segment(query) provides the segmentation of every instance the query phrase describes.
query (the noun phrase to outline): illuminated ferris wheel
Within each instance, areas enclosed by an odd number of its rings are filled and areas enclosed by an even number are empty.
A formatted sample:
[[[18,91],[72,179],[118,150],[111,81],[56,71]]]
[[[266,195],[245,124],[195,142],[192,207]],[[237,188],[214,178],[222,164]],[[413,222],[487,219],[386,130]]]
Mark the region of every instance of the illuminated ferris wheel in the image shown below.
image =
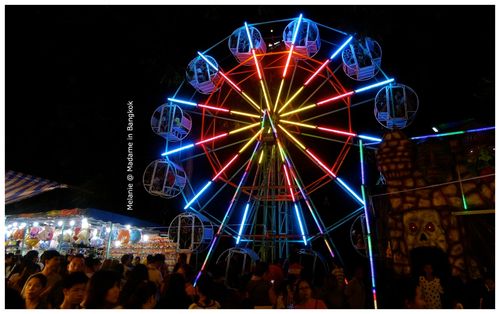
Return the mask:
[[[210,242],[200,273],[204,270],[220,239],[224,237],[233,239],[235,252],[241,252],[243,248],[257,252],[261,259],[272,260],[289,256],[291,243],[311,250],[313,242],[322,243],[333,258],[338,254],[329,233],[339,224],[325,225],[314,194],[322,188],[352,200],[351,219],[367,211],[363,190],[364,178],[353,178],[342,171],[342,165],[346,158],[363,158],[362,150],[351,153],[352,146],[363,147],[363,143],[377,143],[381,139],[357,133],[352,124],[352,99],[378,92],[375,109],[375,118],[387,128],[404,127],[411,122],[418,107],[418,99],[411,88],[397,84],[381,70],[382,49],[376,41],[367,37],[361,38],[317,23],[300,15],[293,19],[242,25],[224,40],[207,50],[197,54],[187,66],[186,81],[168,101],[157,109],[151,121],[153,131],[167,140],[166,150],[161,158],[150,165],[144,174],[144,187],[152,194],[170,198],[182,193],[185,200],[183,210],[209,217],[217,227]],[[181,163],[196,158],[207,160],[212,169],[212,175],[201,182],[187,182]],[[222,217],[215,217],[210,204],[222,204],[217,198],[225,199]],[[397,89],[398,100],[392,95],[393,88]],[[222,58],[230,51],[232,58]]]

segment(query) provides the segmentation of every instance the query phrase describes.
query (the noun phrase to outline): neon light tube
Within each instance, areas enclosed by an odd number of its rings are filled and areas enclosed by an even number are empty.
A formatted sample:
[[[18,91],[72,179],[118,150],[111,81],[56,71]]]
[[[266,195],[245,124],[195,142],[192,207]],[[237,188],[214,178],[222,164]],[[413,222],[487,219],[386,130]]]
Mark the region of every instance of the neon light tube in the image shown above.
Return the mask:
[[[253,124],[237,129],[233,130],[228,133],[231,135],[248,129],[253,128],[259,125],[261,123],[259,122]]]
[[[492,130],[496,128],[494,127],[486,127],[482,128],[474,129],[464,131],[460,131],[452,132],[437,134],[426,135],[422,136],[412,137],[411,140],[423,139],[427,138],[438,137],[449,136],[467,133],[471,133],[485,131]]]
[[[292,42],[293,46],[295,43],[296,39],[299,29],[302,19],[303,14],[300,14],[299,17],[296,27],[293,37]]]
[[[295,210],[297,217],[297,219],[299,224],[300,230],[303,240],[304,244],[307,245],[307,241],[305,235],[303,225],[301,220],[300,217],[297,205],[295,203],[294,205]]]
[[[268,98],[267,95],[264,85],[263,81],[261,80],[260,79],[260,83],[262,90],[262,91],[264,95],[265,100],[268,110],[271,111],[271,106]]]
[[[245,27],[247,35],[249,41],[250,47],[253,50],[254,49],[253,42],[252,42],[250,33],[247,22],[244,22]]]
[[[242,91],[240,91],[243,96],[259,111],[261,111],[261,110],[260,106],[255,103],[255,101]]]
[[[276,111],[280,97],[284,83],[284,79],[282,79],[280,85],[276,99],[275,105],[274,107],[274,111]]]
[[[312,80],[313,78],[317,76],[317,74],[332,60],[328,59],[327,59],[309,78],[303,85],[303,86],[307,86]]]
[[[277,125],[296,143],[296,144],[304,150],[306,150],[306,147],[291,134],[284,128],[280,125]]]
[[[264,152],[264,150],[262,150],[258,161],[258,164],[261,164],[263,158]]]
[[[281,121],[280,119],[280,122],[284,122],[283,123],[295,125],[303,127],[308,128],[316,129],[317,127],[313,125],[301,123],[287,120],[282,119]]]
[[[306,153],[308,153],[323,169],[334,178],[337,178],[337,176],[322,162],[308,149],[306,149]]]
[[[248,163],[244,173],[240,181],[231,201],[217,232],[213,238],[211,244],[204,261],[198,274],[193,285],[194,287],[201,274],[205,268],[208,261],[211,255],[212,251],[219,236],[226,222],[227,217],[228,217],[239,191],[244,181],[245,181],[250,168],[251,162],[260,143],[259,141],[255,147],[253,152]]]
[[[248,143],[243,146],[242,149],[239,150],[238,154],[241,154],[252,142],[256,140],[256,139],[260,134],[263,130],[263,128],[261,128],[248,142]]]
[[[295,113],[296,113],[307,110],[313,108],[317,106],[316,104],[313,104],[300,108],[290,111],[280,115],[280,117],[283,117],[291,115]]]
[[[342,51],[347,44],[351,41],[353,37],[351,35],[335,52],[331,55],[329,59],[327,59],[315,73],[302,85],[307,86],[318,73],[333,59],[336,55]]]
[[[261,118],[261,116],[248,113],[232,110],[230,110],[230,114],[232,114],[246,116],[254,118]]]
[[[296,183],[299,190],[304,199],[307,206],[311,214],[318,229],[321,234],[324,234],[323,229],[322,229],[318,220],[311,205],[308,200],[308,198],[303,189],[297,177],[292,169],[292,167],[291,163],[289,159],[284,152],[283,152],[290,174],[293,178]],[[324,238],[324,241],[332,257],[336,257],[333,251],[328,243],[328,239]]]
[[[365,184],[364,169],[363,144],[362,140],[359,140],[360,156],[360,165],[362,174],[362,183],[361,188],[363,200],[365,219],[365,223],[367,231],[368,252],[370,265],[371,274],[372,292],[373,296],[374,308],[377,309],[376,285],[375,278],[375,270],[373,257],[373,253],[371,239],[371,234],[370,223],[368,214],[369,214],[367,206],[365,191]]]
[[[345,48],[353,38],[351,35],[332,55],[331,55],[329,59],[331,60]]]
[[[193,102],[186,101],[173,98],[168,98],[169,101],[176,103],[182,104],[204,108],[212,110],[219,111],[232,114],[246,116],[254,118],[260,118],[260,116],[253,114],[238,111],[234,110],[230,110],[225,108],[201,104],[197,104]],[[252,100],[250,99],[250,101],[254,101]]]
[[[282,77],[285,78],[287,73],[288,68],[291,58],[295,44],[295,42],[298,32],[302,18],[302,14],[300,14],[299,19],[296,25],[293,36],[292,41],[289,52],[284,70],[283,75]]]
[[[230,133],[225,133],[218,135],[211,138],[206,139],[195,143],[195,145],[200,145],[207,142],[213,141],[220,138],[227,136]]]
[[[286,76],[289,64],[291,60],[291,58],[293,51],[294,45],[292,42],[290,49],[285,66],[282,78],[284,79]]]
[[[220,170],[219,173],[211,180],[214,181],[230,166],[235,160],[236,160],[239,155],[237,154]]]
[[[255,51],[255,49],[252,49],[252,53],[255,63],[255,64],[257,71],[259,79],[260,80],[262,81],[262,76],[260,68],[257,57]]]
[[[216,66],[201,53],[199,51],[197,52],[200,57],[202,57],[202,59],[210,65],[214,70],[219,72],[219,70],[217,66]]]
[[[208,188],[213,181],[212,179],[212,181],[208,181],[206,185],[190,200],[192,201],[190,201],[185,205],[184,209],[187,209],[195,200],[199,198],[204,191]]]
[[[205,108],[218,111],[226,112],[230,112],[230,110],[228,109],[217,107],[207,105],[199,104],[196,106],[203,108]]]
[[[301,86],[290,99],[286,101],[286,102],[283,106],[278,112],[279,113],[286,107],[301,93],[304,88],[304,86]]]
[[[357,89],[353,92],[358,93],[359,93],[376,87],[390,83],[394,81],[394,79],[392,78],[381,82],[370,85],[359,89]]]
[[[356,134],[349,132],[337,130],[318,126],[317,128],[320,130],[337,134],[349,136],[356,136]]]
[[[247,203],[245,209],[242,221],[239,229],[238,236],[236,242],[236,244],[239,244],[241,237],[241,236],[247,216],[249,207],[249,203]]]
[[[199,105],[193,102],[186,101],[173,98],[167,98],[167,100],[173,102],[177,103],[184,104],[192,106],[196,106]]]
[[[372,141],[381,142],[382,140],[382,139],[369,136],[363,135],[358,135],[359,138],[368,140]]]
[[[334,97],[318,102],[317,105],[319,106],[324,104],[330,102],[346,97],[351,95],[355,93],[352,91]]]
[[[337,181],[355,198],[359,203],[363,205],[365,204],[362,198],[355,193],[341,178],[337,177],[336,176]]]
[[[189,144],[182,147],[179,147],[179,148],[162,153],[161,156],[167,156],[172,154],[183,150],[186,149],[193,147],[194,147],[195,144]]]

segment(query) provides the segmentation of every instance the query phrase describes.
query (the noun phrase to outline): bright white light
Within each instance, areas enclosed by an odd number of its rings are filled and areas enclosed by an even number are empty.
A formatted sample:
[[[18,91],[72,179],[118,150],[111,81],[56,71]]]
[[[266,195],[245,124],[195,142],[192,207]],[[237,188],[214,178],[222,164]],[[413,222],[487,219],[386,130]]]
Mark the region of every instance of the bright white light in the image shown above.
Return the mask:
[[[7,227],[9,230],[12,226],[12,224],[9,224]]]
[[[131,228],[131,226],[129,225],[124,226],[126,227],[126,229],[130,230]]]
[[[82,229],[85,229],[89,227],[89,226],[87,218],[83,218],[81,224]]]
[[[20,224],[20,227],[21,229],[26,227],[26,222],[25,224],[24,222]]]
[[[149,239],[149,235],[144,235],[143,238],[144,242],[147,242]]]
[[[271,33],[275,31],[273,30],[272,28],[270,31]]]
[[[60,221],[59,220],[57,224],[60,228],[63,224],[63,221],[61,220]]]
[[[436,127],[432,127],[432,130],[436,133],[440,132],[439,131]]]
[[[111,230],[111,228],[110,227],[106,227],[106,231],[108,234]]]
[[[17,227],[18,225],[17,221],[16,223],[15,221],[13,224],[13,227]]]
[[[70,221],[70,226],[74,226],[75,225],[75,221],[73,220]]]
[[[95,228],[92,232],[92,236],[95,237],[97,237],[98,230],[96,229]]]
[[[39,222],[34,222],[33,225],[34,227],[38,227],[39,226]]]
[[[121,241],[118,240],[114,241],[115,248],[116,247],[120,247],[121,245]]]

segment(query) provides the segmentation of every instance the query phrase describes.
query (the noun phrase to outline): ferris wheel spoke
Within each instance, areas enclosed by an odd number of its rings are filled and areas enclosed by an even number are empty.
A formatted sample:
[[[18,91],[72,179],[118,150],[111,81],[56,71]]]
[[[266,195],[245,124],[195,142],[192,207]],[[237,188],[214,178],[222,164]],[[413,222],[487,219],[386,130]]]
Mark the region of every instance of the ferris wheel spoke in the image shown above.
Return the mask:
[[[248,27],[248,25],[245,21],[245,26],[246,32],[250,46],[255,65],[259,79],[260,84],[262,92],[264,96],[266,105],[267,106],[267,110],[271,111],[272,110],[271,106],[270,101],[269,91],[267,87],[267,84],[265,84],[265,77],[264,72],[258,59],[256,53],[256,49],[254,46],[252,38],[250,34],[250,31]]]
[[[295,109],[281,114],[280,117],[288,116],[296,113],[305,111],[310,109],[328,104],[352,95],[367,91],[373,88],[388,84],[394,81],[392,78],[360,88],[329,98],[325,99],[304,107]]]
[[[279,99],[280,101],[281,94],[286,76],[288,71],[288,69],[291,59],[295,45],[295,43],[300,26],[302,19],[302,14],[300,14],[294,30],[290,48],[288,54],[283,72],[281,81],[274,107],[274,111],[276,111],[278,107]]]
[[[239,111],[234,110],[221,107],[212,105],[200,104],[175,98],[168,98],[168,100],[175,103],[187,105],[195,107],[207,109],[213,111],[221,112],[226,113],[232,115],[244,116],[254,118],[260,118],[260,116],[258,115],[253,114],[245,112]]]
[[[256,112],[262,112],[262,110],[258,104],[249,96],[235,83],[230,79],[228,78],[226,74],[206,58],[202,53],[198,52],[199,55],[216,71],[223,77],[226,82],[228,82],[231,87],[239,94],[250,104],[258,111]]]
[[[291,98],[287,100],[283,106],[279,109],[278,113],[280,113],[291,103],[318,74],[339,54],[352,39],[351,35],[330,57],[329,59],[325,60],[321,66],[311,75],[295,93]],[[276,103],[275,107],[276,106],[278,102],[278,98]],[[282,79],[282,83],[283,85],[283,81]],[[280,88],[281,90],[281,85]]]
[[[335,179],[335,182],[351,195],[353,198],[361,204],[364,204],[364,202],[360,196],[352,189],[340,178],[322,161],[313,153],[311,149],[308,148],[297,139],[288,132],[284,132],[302,152],[312,160],[313,160],[316,165],[333,179]]]
[[[309,198],[303,187],[302,182],[294,165],[291,160],[291,158],[285,148],[280,148],[283,152],[284,160],[291,176],[295,182],[313,219],[321,235],[323,235],[323,239],[332,258],[336,257],[335,256],[334,252],[328,240],[330,240],[328,235],[324,233],[325,226],[318,213],[315,207],[313,207],[312,202]]]
[[[262,142],[258,141],[249,160],[248,159],[247,165],[245,171],[242,176],[228,207],[217,232],[214,236],[209,247],[209,249],[205,257],[205,259],[200,269],[194,282],[194,287],[205,268],[211,256],[212,251],[226,224],[232,210],[235,202],[241,190],[241,186],[243,185],[246,180],[257,150]]]
[[[329,64],[345,47],[351,41],[353,37],[351,36],[328,58],[330,59],[325,60],[323,64],[318,68],[318,70],[309,77],[304,84],[304,86],[306,86],[319,74],[321,70]]]
[[[246,130],[251,129],[261,124],[262,123],[258,122],[247,126],[219,134],[210,138],[200,140],[194,143],[188,144],[172,150],[170,150],[161,154],[161,156],[167,156],[184,150],[187,149],[204,144],[215,141],[215,140],[226,137],[226,136],[235,134]]]
[[[227,169],[248,147],[249,146],[253,143],[262,132],[263,128],[261,128],[238,152],[238,153],[233,156],[222,168],[210,181],[208,181],[204,187],[185,205],[184,209],[187,209],[194,201],[200,197],[211,184],[213,182],[217,180]]]

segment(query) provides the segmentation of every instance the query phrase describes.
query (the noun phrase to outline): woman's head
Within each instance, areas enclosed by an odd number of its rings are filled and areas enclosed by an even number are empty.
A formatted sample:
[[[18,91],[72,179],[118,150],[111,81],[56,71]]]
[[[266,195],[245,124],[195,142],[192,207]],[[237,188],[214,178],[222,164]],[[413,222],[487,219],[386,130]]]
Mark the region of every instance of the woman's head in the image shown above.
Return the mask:
[[[39,298],[40,295],[46,287],[47,285],[47,277],[41,273],[37,273],[29,277],[25,284],[23,291],[23,297],[26,299],[33,300]]]
[[[311,285],[308,280],[300,279],[296,285],[297,293],[297,294],[299,302],[304,302],[311,298],[312,296],[312,290]]]
[[[118,304],[120,289],[120,281],[122,276],[114,271],[106,270],[99,270],[91,278],[87,287],[85,304],[85,308],[113,308]]]

